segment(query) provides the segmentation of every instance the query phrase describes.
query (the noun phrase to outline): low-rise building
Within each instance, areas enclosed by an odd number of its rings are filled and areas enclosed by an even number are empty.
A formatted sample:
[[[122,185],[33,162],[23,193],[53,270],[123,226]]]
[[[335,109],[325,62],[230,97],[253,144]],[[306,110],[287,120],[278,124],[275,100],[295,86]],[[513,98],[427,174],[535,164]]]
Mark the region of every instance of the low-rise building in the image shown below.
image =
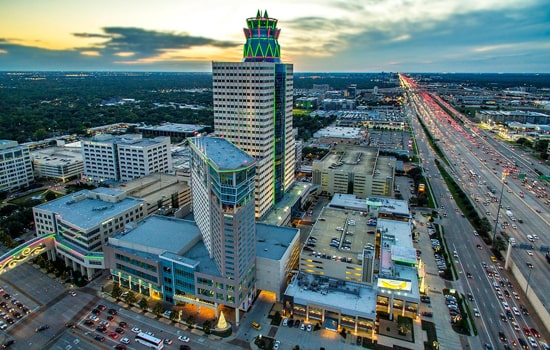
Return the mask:
[[[55,255],[47,256],[53,260],[58,256],[62,257],[67,265],[72,266],[74,270],[80,269],[82,275],[91,279],[95,273],[105,268],[102,249],[109,237],[118,232],[123,231],[128,223],[142,220],[145,216],[145,204],[143,200],[128,197],[124,191],[107,188],[98,188],[92,191],[85,190],[38,205],[33,208],[33,214],[37,235],[44,235],[55,234]]]
[[[376,315],[382,312],[390,317],[403,316],[415,319],[418,315],[420,299],[419,291],[418,262],[411,236],[412,224],[407,202],[388,198],[374,197],[361,201],[350,195],[341,195],[348,198],[340,198],[323,209],[308,238],[300,254],[300,269],[286,289],[284,297],[284,305],[286,313],[311,323],[318,323],[326,329],[339,330],[343,327],[351,332],[373,338],[375,329]]]
[[[48,147],[50,148],[39,149],[31,152],[32,163],[34,167],[34,171],[37,178],[45,178],[56,179],[65,182],[71,179],[80,178],[83,171],[83,162],[81,149],[61,147]]]
[[[113,188],[126,192],[128,196],[143,199],[146,205],[145,214],[147,216],[154,214],[166,215],[173,214],[178,217],[184,217],[190,213],[192,204],[190,187],[188,183],[188,179],[180,175],[156,173],[141,178],[115,185]]]
[[[137,293],[156,298],[175,305],[178,301],[212,309],[217,313],[220,305],[235,307],[233,300],[239,297],[233,295],[238,292],[222,276],[215,262],[211,257],[202,239],[201,232],[194,221],[154,215],[135,225],[128,226],[126,230],[109,238],[109,242],[104,248],[106,268],[109,268],[114,282]],[[287,227],[280,227],[262,224],[257,224],[256,259],[256,287],[262,290],[271,291],[280,297],[295,266],[300,249],[299,238],[299,230]]]
[[[322,194],[332,195],[336,193],[353,194],[360,198],[366,198],[369,196],[393,196],[396,157],[380,156],[377,149],[358,146],[339,144],[322,159],[314,161],[312,167],[312,183],[319,186],[319,192]]]

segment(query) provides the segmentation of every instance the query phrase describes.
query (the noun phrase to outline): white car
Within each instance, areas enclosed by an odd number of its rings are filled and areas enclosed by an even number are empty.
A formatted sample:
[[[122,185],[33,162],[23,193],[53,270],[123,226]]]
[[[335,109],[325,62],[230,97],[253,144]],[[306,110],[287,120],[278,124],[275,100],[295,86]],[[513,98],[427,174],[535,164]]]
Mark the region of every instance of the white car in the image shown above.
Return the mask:
[[[311,332],[313,327],[311,326],[313,325],[309,324],[307,326],[307,331],[310,332]]]
[[[190,338],[186,336],[179,336],[178,339],[179,340],[183,342],[189,342],[190,340]]]
[[[288,324],[288,318],[284,318],[282,323],[283,324],[281,325],[286,327]]]
[[[89,319],[95,322],[99,320],[98,316],[91,314],[93,315],[90,315]]]
[[[478,309],[476,308],[474,308],[473,311],[475,317],[480,317],[480,313]]]
[[[135,327],[131,329],[131,332],[136,333],[136,334],[141,332],[141,329],[137,327]]]
[[[122,341],[120,342],[124,344],[128,344],[130,343],[130,339],[128,338],[123,338],[119,341]]]
[[[531,336],[530,337],[529,335],[528,340],[530,344],[533,348],[538,348],[538,344],[535,339]]]
[[[74,291],[71,291],[70,294],[70,295],[74,297],[78,294]]]
[[[516,316],[520,316],[520,312],[518,308],[514,306],[515,307],[512,307],[513,312]]]
[[[278,350],[280,347],[280,343],[282,343],[278,340],[276,340],[273,346],[273,350]]]

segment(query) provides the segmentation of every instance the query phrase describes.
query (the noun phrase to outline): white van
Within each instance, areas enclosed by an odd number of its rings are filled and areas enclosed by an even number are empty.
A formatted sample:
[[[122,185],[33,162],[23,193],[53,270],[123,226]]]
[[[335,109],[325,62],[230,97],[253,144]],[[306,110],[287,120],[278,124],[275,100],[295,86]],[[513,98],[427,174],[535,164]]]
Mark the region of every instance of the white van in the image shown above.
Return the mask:
[[[527,239],[532,242],[534,242],[534,237],[531,235],[527,235]]]

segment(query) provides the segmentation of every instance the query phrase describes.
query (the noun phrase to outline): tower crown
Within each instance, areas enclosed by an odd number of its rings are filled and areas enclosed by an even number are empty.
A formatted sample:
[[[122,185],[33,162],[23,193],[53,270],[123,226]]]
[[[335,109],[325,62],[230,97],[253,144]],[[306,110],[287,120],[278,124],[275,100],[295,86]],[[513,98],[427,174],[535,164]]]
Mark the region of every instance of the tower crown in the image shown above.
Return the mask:
[[[280,31],[277,27],[277,19],[271,18],[268,17],[267,11],[262,15],[260,11],[258,10],[256,17],[247,18],[247,28],[243,28],[246,40],[243,49],[243,62],[280,62],[280,47],[278,41]]]

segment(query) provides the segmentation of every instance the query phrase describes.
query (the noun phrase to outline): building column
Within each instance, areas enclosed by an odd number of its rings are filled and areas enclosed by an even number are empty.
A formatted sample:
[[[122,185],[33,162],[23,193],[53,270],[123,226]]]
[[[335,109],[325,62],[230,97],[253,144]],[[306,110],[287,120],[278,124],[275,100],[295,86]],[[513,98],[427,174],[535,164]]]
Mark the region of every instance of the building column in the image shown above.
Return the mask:
[[[240,323],[239,312],[240,311],[238,307],[236,308],[235,309],[235,314],[236,326],[239,326]]]
[[[87,275],[88,281],[91,281],[93,277],[93,275],[94,269],[90,268],[86,268]]]
[[[389,310],[389,319],[393,321],[393,307],[394,297],[392,292],[390,290],[390,295]]]
[[[86,270],[84,266],[82,265],[80,265],[80,272],[82,276],[85,276],[86,274]]]
[[[216,301],[215,304],[215,316],[217,320],[219,316],[219,308],[218,310],[219,305]]]
[[[355,319],[354,327],[354,331],[357,335],[358,329],[358,320],[359,318],[356,314]]]
[[[405,314],[406,307],[405,309],[406,302],[404,299],[402,302],[402,309],[401,316],[404,316]]]
[[[305,321],[309,322],[309,304],[306,305],[306,310]]]
[[[76,271],[78,268],[78,266],[76,262],[71,260],[72,267],[73,271]]]

